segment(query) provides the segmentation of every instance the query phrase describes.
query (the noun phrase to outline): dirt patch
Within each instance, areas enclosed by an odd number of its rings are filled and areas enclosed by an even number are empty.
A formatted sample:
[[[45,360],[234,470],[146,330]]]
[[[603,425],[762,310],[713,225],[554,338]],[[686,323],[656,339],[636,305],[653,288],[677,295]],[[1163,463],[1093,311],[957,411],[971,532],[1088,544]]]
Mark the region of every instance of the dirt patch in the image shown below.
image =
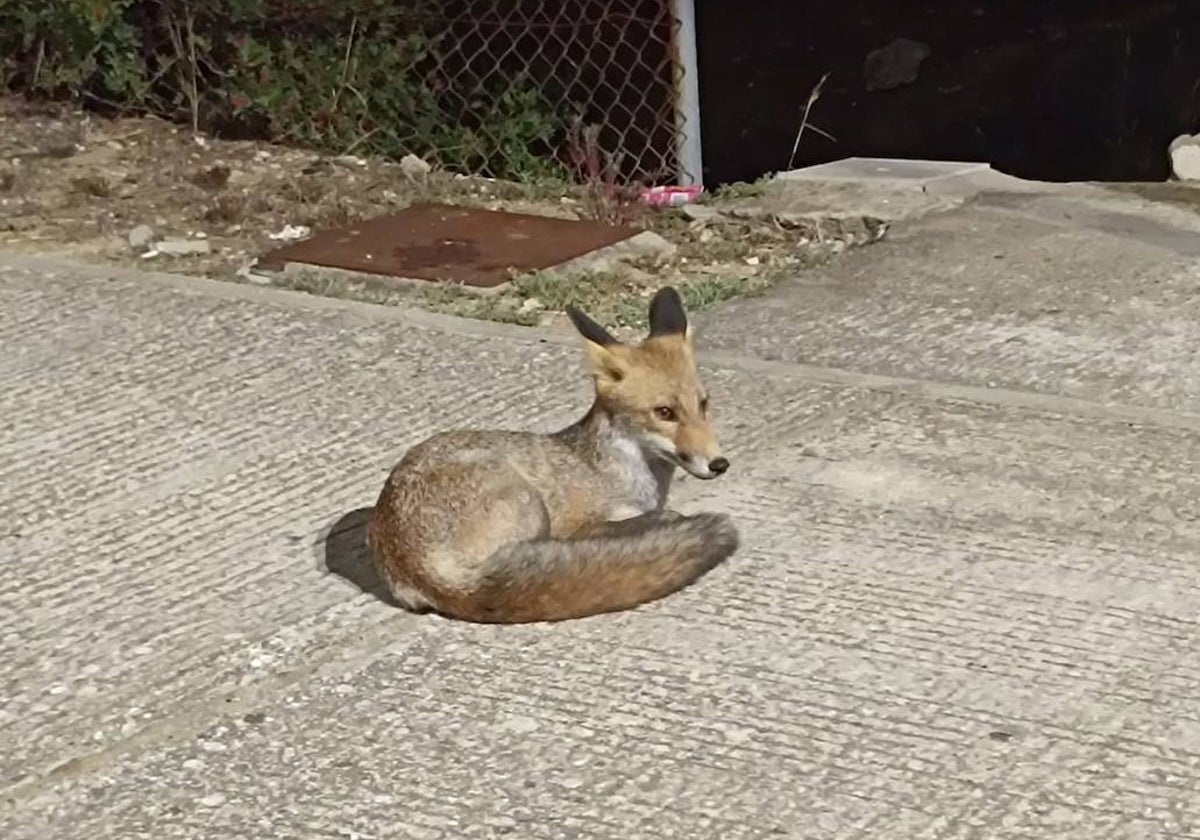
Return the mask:
[[[528,185],[428,171],[386,160],[327,155],[260,142],[213,140],[156,118],[107,119],[63,106],[30,103],[0,98],[0,250],[56,254],[105,263],[158,269],[242,282],[271,282],[318,293],[424,306],[465,315],[531,324],[545,320],[570,302],[588,306],[610,325],[641,324],[645,298],[664,284],[678,285],[692,307],[767,288],[780,274],[825,258],[854,242],[854,236],[813,236],[811,230],[737,213],[739,203],[763,191],[760,185],[737,185],[688,208],[651,209],[615,191],[560,183]],[[622,221],[657,232],[676,246],[669,255],[590,270],[517,277],[504,293],[483,298],[456,287],[423,286],[399,288],[383,283],[289,274],[266,280],[251,270],[256,258],[279,244],[286,232],[338,225],[400,209],[416,201],[436,201],[566,218],[622,217]],[[146,243],[169,240],[171,249]]]

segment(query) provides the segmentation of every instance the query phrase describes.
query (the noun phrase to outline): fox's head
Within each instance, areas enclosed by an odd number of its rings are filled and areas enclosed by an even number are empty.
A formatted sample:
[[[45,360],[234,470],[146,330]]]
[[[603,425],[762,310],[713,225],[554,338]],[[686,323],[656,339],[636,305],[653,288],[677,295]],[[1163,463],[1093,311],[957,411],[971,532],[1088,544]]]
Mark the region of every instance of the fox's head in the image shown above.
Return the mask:
[[[647,453],[674,463],[698,478],[713,479],[729,468],[708,421],[708,395],[700,379],[693,353],[692,334],[679,294],[671,287],[660,289],[649,305],[649,336],[637,346],[623,343],[578,309],[568,306],[567,313],[584,340],[588,364],[595,383],[597,399],[620,431],[637,441]]]

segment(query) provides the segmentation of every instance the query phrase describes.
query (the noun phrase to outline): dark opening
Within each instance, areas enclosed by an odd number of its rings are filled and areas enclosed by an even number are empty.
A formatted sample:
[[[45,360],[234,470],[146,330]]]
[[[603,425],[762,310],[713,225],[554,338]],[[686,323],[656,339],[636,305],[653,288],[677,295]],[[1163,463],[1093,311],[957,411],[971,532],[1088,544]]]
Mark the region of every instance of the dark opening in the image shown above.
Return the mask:
[[[1169,176],[1168,144],[1176,135],[1197,130],[1200,83],[1200,0],[861,0],[748,4],[743,0],[696,0],[706,184],[713,186],[785,169],[809,93],[824,73],[830,74],[808,120],[837,139],[837,143],[806,129],[793,165],[801,167],[852,156],[982,161],[1012,175],[1039,180],[1161,181]],[[909,40],[874,58],[871,73],[863,74],[866,55],[899,39]],[[929,54],[917,63],[921,48],[910,42],[927,45]],[[904,81],[916,63],[916,77]]]

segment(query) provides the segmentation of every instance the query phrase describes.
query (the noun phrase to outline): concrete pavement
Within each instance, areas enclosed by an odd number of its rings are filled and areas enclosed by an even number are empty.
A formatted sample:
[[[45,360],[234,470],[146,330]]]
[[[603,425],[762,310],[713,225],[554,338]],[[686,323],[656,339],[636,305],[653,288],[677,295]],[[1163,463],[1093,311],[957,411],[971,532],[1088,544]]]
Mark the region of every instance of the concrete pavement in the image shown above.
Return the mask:
[[[678,485],[678,507],[729,510],[743,531],[743,550],[693,589],[637,611],[553,626],[481,627],[400,613],[372,595],[361,549],[361,515],[402,450],[436,428],[458,425],[555,428],[581,412],[587,393],[571,338],[244,286],[4,258],[0,266],[0,623],[0,779],[4,838],[480,837],[693,838],[1132,838],[1200,836],[1200,446],[1197,267],[1185,213],[1067,198],[988,196],[955,211],[898,226],[886,243],[848,255],[760,300],[732,304],[698,318],[717,423],[734,465],[726,479]]]
[[[1119,193],[1063,186],[1058,192],[984,193],[961,208],[895,226],[885,240],[818,271],[807,271],[767,299],[744,299],[701,318],[709,346],[761,357],[906,377],[1069,396],[1101,402],[1200,412],[1200,213]]]

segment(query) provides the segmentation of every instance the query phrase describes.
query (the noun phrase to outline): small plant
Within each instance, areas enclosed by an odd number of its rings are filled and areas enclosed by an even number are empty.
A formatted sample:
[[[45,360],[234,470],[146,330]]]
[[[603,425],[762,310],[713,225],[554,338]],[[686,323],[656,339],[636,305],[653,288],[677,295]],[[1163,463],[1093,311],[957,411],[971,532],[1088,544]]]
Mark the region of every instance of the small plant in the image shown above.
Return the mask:
[[[628,225],[634,223],[646,210],[641,198],[642,186],[629,184],[623,180],[620,171],[620,156],[606,152],[599,143],[600,126],[584,124],[581,116],[576,116],[568,133],[568,151],[572,162],[584,185],[585,212],[590,219],[614,225]]]
[[[142,56],[142,32],[128,19],[138,4],[136,0],[44,0],[40,3],[23,0],[0,0],[0,83],[6,88],[47,96],[80,95],[98,102],[135,102],[144,98],[150,83]]]
[[[794,141],[787,167],[789,170],[793,168],[801,139],[806,128],[810,128],[814,131],[832,141],[836,142],[836,138],[814,125],[809,125],[809,118],[811,110],[820,97],[824,85],[830,75],[827,71],[818,81],[810,91]]]
[[[704,199],[704,203],[718,203],[762,196],[767,192],[769,179],[765,176],[752,182],[732,182],[721,185]]]
[[[521,299],[510,291],[501,294],[483,295],[454,284],[438,284],[423,291],[422,299],[425,306],[436,311],[468,318],[518,324],[524,326],[534,326],[539,322],[540,312],[532,309],[522,309]]]
[[[563,132],[564,122],[544,101],[536,86],[526,76],[520,76],[510,84],[494,85],[491,95],[482,97],[483,111],[474,117],[479,126],[463,131],[471,140],[460,160],[452,163],[452,167],[500,178],[508,177],[523,183],[534,183],[564,180],[567,174],[552,156],[555,139]],[[500,168],[495,165],[497,161],[504,163]]]

